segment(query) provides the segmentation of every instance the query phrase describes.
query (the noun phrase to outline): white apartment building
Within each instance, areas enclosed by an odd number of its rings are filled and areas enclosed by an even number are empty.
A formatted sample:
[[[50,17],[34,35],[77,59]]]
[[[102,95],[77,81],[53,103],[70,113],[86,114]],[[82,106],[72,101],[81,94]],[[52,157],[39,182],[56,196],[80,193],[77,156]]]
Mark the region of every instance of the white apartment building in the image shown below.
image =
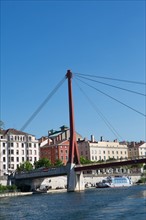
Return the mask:
[[[5,174],[10,173],[16,170],[18,165],[23,162],[28,161],[32,163],[32,166],[35,161],[39,160],[39,147],[38,140],[33,135],[25,133],[26,132],[19,131],[15,129],[8,129],[6,130],[0,129],[0,176],[2,176]]]
[[[128,158],[128,148],[126,144],[120,144],[117,140],[111,141],[103,141],[102,139],[99,141],[95,141],[93,136],[91,136],[91,140],[90,141],[85,139],[83,140],[79,140],[78,143],[79,153],[81,157],[82,155],[85,159],[93,161],[107,160],[112,158],[117,159]]]

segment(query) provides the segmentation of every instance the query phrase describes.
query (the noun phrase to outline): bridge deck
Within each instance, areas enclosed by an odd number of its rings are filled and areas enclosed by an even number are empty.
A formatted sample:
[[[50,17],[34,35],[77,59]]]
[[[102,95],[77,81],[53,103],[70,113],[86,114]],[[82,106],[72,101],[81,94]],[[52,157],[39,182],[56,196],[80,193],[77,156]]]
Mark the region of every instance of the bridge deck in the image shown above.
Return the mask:
[[[95,170],[105,168],[117,167],[122,166],[130,165],[135,164],[146,163],[146,156],[144,156],[142,157],[136,158],[124,160],[114,161],[99,163],[95,163],[84,165],[75,165],[74,169],[76,173],[77,172],[88,170]],[[53,177],[58,176],[67,175],[67,166],[60,166],[60,167],[44,169],[45,170],[37,170],[20,173],[15,173],[14,179],[15,178],[16,180],[23,179],[31,179],[49,177]]]
[[[108,162],[98,163],[83,165],[77,165],[75,168],[76,173],[77,171],[92,170],[96,170],[102,168],[107,168],[114,167],[123,166],[135,164],[146,163],[146,157],[145,155],[142,159],[142,157],[124,160],[115,161],[111,162],[112,161]]]
[[[52,177],[64,175],[67,175],[67,170],[65,166],[61,166],[61,167],[54,168],[50,168],[42,170],[37,170],[20,173],[16,173],[14,177],[15,177],[16,180],[23,179],[32,179],[30,178],[34,179],[37,178]]]

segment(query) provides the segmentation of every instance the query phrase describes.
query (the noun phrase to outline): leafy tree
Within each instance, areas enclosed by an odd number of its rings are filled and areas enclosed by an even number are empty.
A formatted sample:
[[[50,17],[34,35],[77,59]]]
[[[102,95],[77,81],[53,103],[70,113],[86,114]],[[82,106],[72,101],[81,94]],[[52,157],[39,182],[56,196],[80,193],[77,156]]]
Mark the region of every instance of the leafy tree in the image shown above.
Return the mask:
[[[42,167],[46,167],[47,168],[51,166],[51,164],[50,160],[46,158],[43,158],[39,160],[34,162],[35,169],[41,168]]]
[[[33,165],[28,161],[24,161],[26,162],[20,164],[17,168],[18,173],[20,171],[31,171],[33,169]]]
[[[55,161],[57,162],[54,163],[54,166],[63,166],[64,165],[62,161],[59,159]]]
[[[91,164],[93,162],[89,160],[84,158],[85,157],[81,156],[80,159],[81,164]]]

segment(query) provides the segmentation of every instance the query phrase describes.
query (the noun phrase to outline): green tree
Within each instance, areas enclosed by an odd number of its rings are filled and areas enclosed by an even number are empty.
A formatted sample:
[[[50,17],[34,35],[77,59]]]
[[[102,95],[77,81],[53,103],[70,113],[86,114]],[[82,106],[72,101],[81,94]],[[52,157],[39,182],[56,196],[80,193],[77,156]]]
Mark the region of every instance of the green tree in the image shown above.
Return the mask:
[[[64,165],[62,161],[59,159],[55,161],[54,166],[63,166]]]
[[[84,158],[85,157],[81,156],[80,159],[81,164],[91,164],[93,162],[89,160]]]
[[[46,167],[47,168],[51,166],[52,165],[49,159],[45,158],[43,158],[39,160],[34,162],[35,169],[41,168],[42,167]]]
[[[24,161],[26,162],[20,164],[17,168],[18,173],[20,171],[31,171],[33,169],[33,165],[28,161]]]

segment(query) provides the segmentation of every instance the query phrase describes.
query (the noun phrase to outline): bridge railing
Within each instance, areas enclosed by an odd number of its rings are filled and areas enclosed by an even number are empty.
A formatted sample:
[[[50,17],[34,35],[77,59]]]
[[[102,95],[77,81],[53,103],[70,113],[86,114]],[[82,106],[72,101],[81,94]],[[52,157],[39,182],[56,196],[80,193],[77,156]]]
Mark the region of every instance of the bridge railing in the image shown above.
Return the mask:
[[[146,158],[146,155],[140,155],[142,156],[133,157],[125,158],[121,158],[117,160],[118,159],[108,160],[104,160],[101,162],[95,162],[93,161],[92,163],[88,164],[83,164],[84,168],[86,166],[91,166],[89,165],[93,166],[91,165],[105,164],[105,163],[108,164],[115,162],[119,162],[130,161],[144,159]],[[83,165],[79,164],[81,165],[76,165],[76,167],[80,167]]]
[[[14,176],[15,179],[21,179],[32,178],[36,178],[40,177],[38,178],[44,177],[51,176],[66,175],[67,173],[66,167],[64,166],[59,166],[61,167],[52,168],[48,168],[40,170],[36,170],[21,172],[16,172]]]

